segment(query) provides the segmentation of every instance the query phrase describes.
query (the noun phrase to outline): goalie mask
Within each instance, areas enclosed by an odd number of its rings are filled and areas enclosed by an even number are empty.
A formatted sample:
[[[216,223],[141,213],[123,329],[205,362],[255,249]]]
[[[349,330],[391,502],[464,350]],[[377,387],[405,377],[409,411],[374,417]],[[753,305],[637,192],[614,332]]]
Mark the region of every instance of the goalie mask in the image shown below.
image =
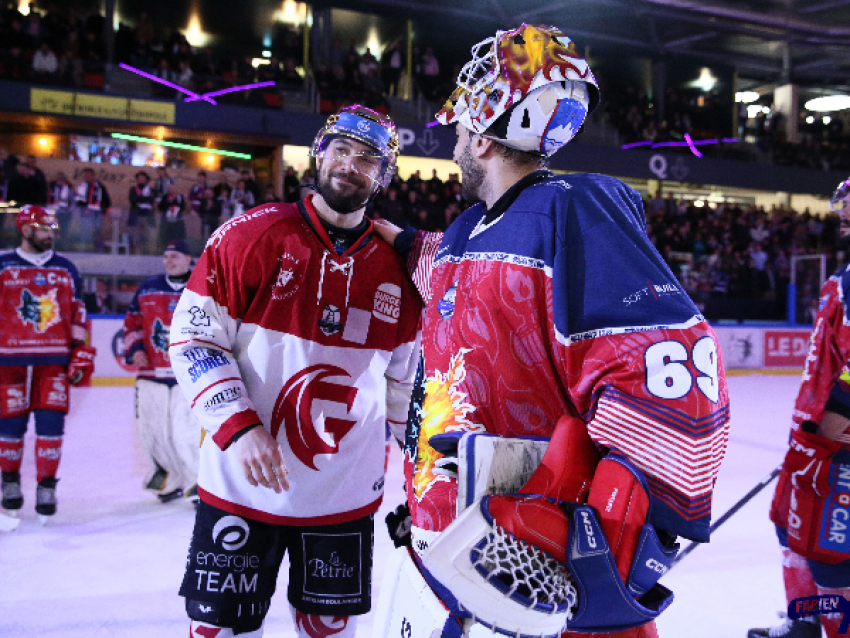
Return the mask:
[[[589,66],[572,41],[556,27],[522,25],[513,31],[498,31],[496,35],[477,44],[471,50],[473,59],[465,64],[457,78],[457,87],[436,117],[441,124],[460,124],[476,134],[483,134],[517,150],[550,156],[571,140],[579,130],[585,118],[599,103],[598,86]]]
[[[349,159],[351,168],[379,187],[386,187],[394,175],[399,149],[399,140],[396,127],[390,118],[360,105],[342,107],[339,112],[330,116],[325,125],[318,133],[309,151],[309,156],[321,161],[334,139],[341,137],[349,138],[368,146],[371,150],[356,153],[342,154],[338,159]],[[339,156],[339,151],[333,151]]]
[[[830,200],[829,205],[831,211],[839,215],[839,235],[841,239],[850,239],[850,177],[848,179],[840,183],[836,189]]]

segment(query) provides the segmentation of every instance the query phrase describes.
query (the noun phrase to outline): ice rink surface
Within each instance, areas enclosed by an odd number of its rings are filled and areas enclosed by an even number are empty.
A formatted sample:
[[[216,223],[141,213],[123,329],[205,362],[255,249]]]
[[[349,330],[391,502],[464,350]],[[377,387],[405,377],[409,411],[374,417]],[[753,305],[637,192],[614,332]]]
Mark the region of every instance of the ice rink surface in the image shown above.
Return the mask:
[[[18,530],[0,534],[0,638],[185,638],[189,626],[177,591],[182,577],[194,513],[191,504],[182,500],[163,505],[141,487],[145,467],[133,426],[133,388],[94,388],[74,389],[58,486],[59,511],[47,527],[41,527],[33,510],[35,488],[32,431],[28,435],[22,478],[25,501]],[[676,600],[658,621],[660,638],[744,638],[749,627],[777,624],[776,611],[785,608],[779,551],[767,513],[772,491],[772,484],[716,532],[710,544],[699,547],[661,581],[675,592]],[[715,520],[781,462],[786,446],[791,410],[801,376],[753,374],[729,377],[732,414],[732,427],[728,454],[718,479],[713,514]],[[387,481],[387,494],[376,524],[374,605],[380,590],[384,564],[392,546],[383,523],[384,515],[403,499],[401,455],[394,449]],[[278,638],[294,636],[282,579],[266,622],[265,637]],[[358,638],[371,636],[371,614],[359,619]]]

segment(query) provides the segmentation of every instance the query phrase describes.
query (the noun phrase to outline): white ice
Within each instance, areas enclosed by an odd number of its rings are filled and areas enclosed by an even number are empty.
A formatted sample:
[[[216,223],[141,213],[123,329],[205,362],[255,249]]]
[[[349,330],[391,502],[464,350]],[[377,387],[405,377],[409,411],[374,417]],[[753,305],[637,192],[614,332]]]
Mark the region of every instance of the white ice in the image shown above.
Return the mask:
[[[46,527],[39,526],[33,507],[35,489],[32,432],[28,434],[22,479],[26,499],[17,531],[0,534],[0,635],[4,638],[186,638],[189,626],[177,591],[182,577],[193,518],[193,507],[183,500],[163,505],[141,489],[144,470],[143,456],[133,429],[133,388],[96,388],[74,389],[58,486],[59,511]],[[714,534],[711,544],[700,546],[661,581],[675,592],[676,600],[658,621],[660,638],[744,638],[749,627],[777,625],[776,611],[785,608],[779,551],[767,513],[773,485],[769,486]],[[729,377],[733,423],[729,450],[717,484],[713,517],[718,517],[781,462],[786,444],[791,411],[800,375],[749,375]],[[382,518],[403,498],[400,455],[395,450],[389,469],[386,500],[376,519],[374,602],[380,592],[384,563],[391,546]],[[269,638],[293,637],[283,576],[267,619],[265,635]],[[371,614],[359,619],[358,638],[371,637]]]

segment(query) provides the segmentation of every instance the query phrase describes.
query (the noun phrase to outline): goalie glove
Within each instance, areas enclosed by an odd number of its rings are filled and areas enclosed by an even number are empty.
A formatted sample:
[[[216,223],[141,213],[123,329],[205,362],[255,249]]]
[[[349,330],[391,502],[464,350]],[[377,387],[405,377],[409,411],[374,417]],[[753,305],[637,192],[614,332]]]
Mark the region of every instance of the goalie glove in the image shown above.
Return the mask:
[[[94,363],[97,351],[93,346],[84,345],[73,349],[71,355],[67,373],[69,383],[74,386],[83,384],[89,380],[94,370]]]
[[[672,562],[679,546],[665,547],[648,521],[650,514],[650,496],[643,475],[623,457],[611,455],[601,461],[581,419],[565,417],[560,420],[540,465],[518,494],[488,496],[462,513],[438,538],[423,556],[423,565],[456,602],[449,606],[472,614],[479,623],[509,635],[557,636],[564,627],[591,632],[608,632],[637,626],[652,620],[672,602],[672,593],[655,583]]]

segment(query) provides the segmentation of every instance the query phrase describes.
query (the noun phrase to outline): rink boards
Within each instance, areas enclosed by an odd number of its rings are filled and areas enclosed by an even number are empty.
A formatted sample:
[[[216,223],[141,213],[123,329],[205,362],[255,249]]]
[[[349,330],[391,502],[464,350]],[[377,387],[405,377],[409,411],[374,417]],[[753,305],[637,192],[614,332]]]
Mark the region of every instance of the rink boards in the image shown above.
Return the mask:
[[[811,326],[791,327],[782,325],[764,326],[741,324],[733,326],[714,325],[726,369],[730,371],[755,371],[798,372],[804,367]],[[133,385],[136,370],[124,362],[123,335],[123,315],[100,315],[92,318],[92,343],[98,351],[92,385]]]

